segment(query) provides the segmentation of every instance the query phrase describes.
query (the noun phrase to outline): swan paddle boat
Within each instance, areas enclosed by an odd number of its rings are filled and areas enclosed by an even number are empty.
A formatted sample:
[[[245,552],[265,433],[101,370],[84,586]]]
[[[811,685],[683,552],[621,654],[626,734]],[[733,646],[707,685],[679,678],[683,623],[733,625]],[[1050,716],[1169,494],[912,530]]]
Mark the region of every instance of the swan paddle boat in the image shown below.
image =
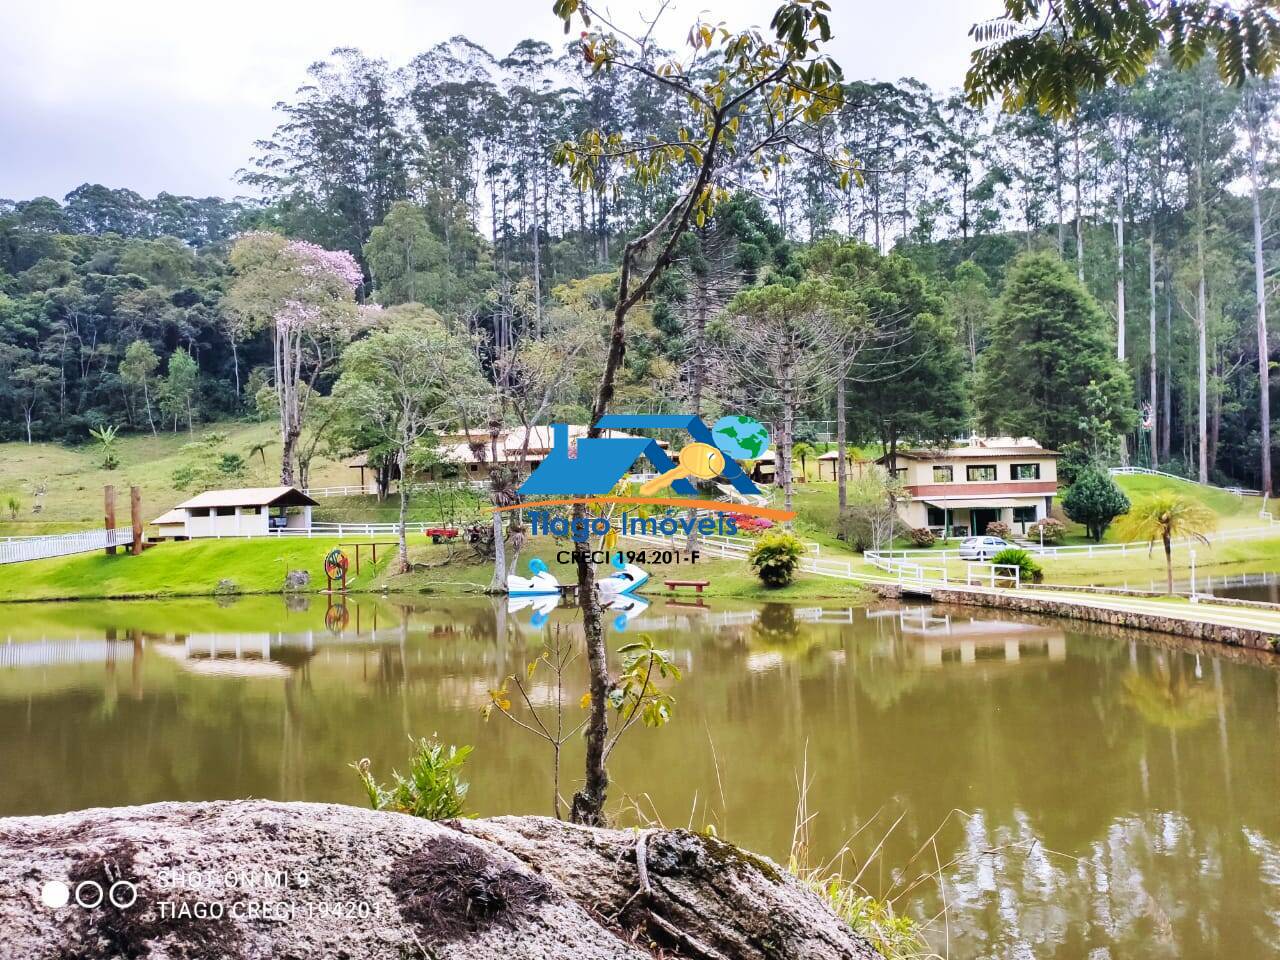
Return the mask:
[[[546,564],[541,558],[534,557],[529,563],[530,577],[522,577],[512,574],[508,579],[508,596],[513,597],[559,596],[560,586],[558,579],[550,573]]]
[[[622,594],[633,594],[649,580],[649,574],[641,568],[625,561],[622,552],[617,551],[610,562],[616,572],[596,581],[598,591],[603,599]]]

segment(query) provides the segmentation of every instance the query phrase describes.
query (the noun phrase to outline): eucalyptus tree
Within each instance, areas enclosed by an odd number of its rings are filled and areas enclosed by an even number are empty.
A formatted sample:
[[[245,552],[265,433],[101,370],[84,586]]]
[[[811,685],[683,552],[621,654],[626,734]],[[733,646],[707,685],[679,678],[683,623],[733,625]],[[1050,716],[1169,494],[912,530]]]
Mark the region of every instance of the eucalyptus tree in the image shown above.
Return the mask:
[[[1253,80],[1245,89],[1242,114],[1250,194],[1258,375],[1259,381],[1260,485],[1264,498],[1272,495],[1269,342],[1267,324],[1267,291],[1264,249],[1264,218],[1262,210],[1262,196],[1264,188],[1274,185],[1266,180],[1271,168],[1265,161],[1274,157],[1274,141],[1270,135],[1280,91],[1272,80]]]
[[[387,65],[350,48],[334,49],[330,60],[318,62],[308,70],[312,81],[297,90],[297,101],[276,106],[285,118],[270,138],[256,143],[259,154],[240,180],[262,191],[276,206],[277,219],[295,236],[332,247],[357,252],[374,225],[379,224],[394,201],[408,196],[408,147],[397,118],[398,97]]]
[[[631,140],[620,130],[586,130],[559,148],[556,155],[578,186],[592,187],[601,157],[617,160],[640,186],[667,174],[678,186],[669,207],[643,232],[628,241],[622,253],[606,359],[591,411],[590,437],[601,435],[597,423],[611,405],[627,344],[627,318],[670,264],[683,235],[691,226],[704,224],[727,194],[720,181],[724,164],[739,156],[763,173],[772,173],[801,124],[814,124],[838,106],[842,95],[839,66],[820,50],[831,34],[826,0],[792,0],[778,7],[767,33],[754,29],[735,31],[699,21],[689,30],[687,56],[656,61],[652,56],[654,20],[641,31],[630,34],[583,0],[556,0],[555,9],[568,31],[576,18],[586,27],[581,50],[596,71],[621,70],[642,77],[688,112],[689,122],[671,141]],[[593,568],[584,555],[578,561],[578,582],[591,679],[585,781],[572,802],[573,817],[578,822],[601,823],[608,782],[605,760],[609,674]],[[749,117],[756,121],[746,138],[739,137]],[[585,518],[585,506],[577,504],[575,516]]]

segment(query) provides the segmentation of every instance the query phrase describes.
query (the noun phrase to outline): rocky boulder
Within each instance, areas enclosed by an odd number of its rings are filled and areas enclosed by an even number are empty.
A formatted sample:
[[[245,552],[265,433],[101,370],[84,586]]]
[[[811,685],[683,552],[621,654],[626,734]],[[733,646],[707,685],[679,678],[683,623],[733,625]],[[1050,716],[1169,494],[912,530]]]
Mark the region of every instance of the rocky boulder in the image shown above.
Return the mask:
[[[0,935],[7,956],[30,958],[185,958],[195,960],[338,958],[496,960],[621,960],[686,957],[701,960],[826,960],[876,957],[871,948],[775,864],[714,839],[680,830],[621,831],[584,828],[536,817],[436,822],[336,805],[235,801],[89,810],[56,816],[0,819]]]
[[[283,586],[284,592],[294,592],[306,590],[310,587],[311,577],[309,571],[305,570],[289,570],[286,575]]]

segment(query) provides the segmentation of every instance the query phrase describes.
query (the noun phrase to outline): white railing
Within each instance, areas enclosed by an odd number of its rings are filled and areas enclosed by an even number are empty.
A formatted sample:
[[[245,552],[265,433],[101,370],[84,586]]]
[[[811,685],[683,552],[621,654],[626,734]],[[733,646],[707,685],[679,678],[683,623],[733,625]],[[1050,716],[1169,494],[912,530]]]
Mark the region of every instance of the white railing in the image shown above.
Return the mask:
[[[127,528],[114,528],[82,531],[69,534],[16,538],[0,542],[0,564],[19,562],[90,552],[111,547],[129,547],[133,541],[132,530]]]
[[[305,494],[314,498],[325,498],[341,496],[368,495],[376,495],[376,488],[368,485],[362,486],[357,484],[353,485],[318,487],[308,487],[303,490]]]
[[[1020,541],[1010,545],[1037,556],[1050,557],[1090,556],[1098,555],[1140,553],[1145,554],[1150,548],[1146,541],[1135,541],[1115,543],[1095,543],[1057,546],[1049,545],[1042,546],[1034,541]],[[963,560],[959,548],[939,550],[932,548],[867,551],[863,557],[873,563],[875,558],[890,559],[935,559],[945,563],[949,560]],[[1207,534],[1206,539],[1211,543],[1255,538],[1274,535],[1275,521],[1269,521],[1267,526],[1244,527]],[[1173,546],[1196,546],[1200,540],[1189,538],[1174,540]]]
[[[1112,476],[1134,475],[1155,476],[1186,482],[1221,490],[1240,496],[1261,496],[1261,491],[1236,486],[1222,487],[1166,472],[1149,468],[1133,466],[1111,467],[1109,471]]]
[[[972,585],[977,581],[978,585],[983,585],[982,580],[987,579],[986,585],[992,588],[1005,584],[996,581],[1011,581],[1014,589],[1020,588],[1020,581],[1021,567],[1016,564],[968,563],[966,567],[966,585]]]
[[[365,536],[398,535],[400,527],[399,522],[379,522],[357,523],[335,522],[313,522],[311,527],[314,536]],[[457,525],[442,521],[407,521],[405,528],[407,534],[426,535],[427,530],[444,528],[457,529]]]

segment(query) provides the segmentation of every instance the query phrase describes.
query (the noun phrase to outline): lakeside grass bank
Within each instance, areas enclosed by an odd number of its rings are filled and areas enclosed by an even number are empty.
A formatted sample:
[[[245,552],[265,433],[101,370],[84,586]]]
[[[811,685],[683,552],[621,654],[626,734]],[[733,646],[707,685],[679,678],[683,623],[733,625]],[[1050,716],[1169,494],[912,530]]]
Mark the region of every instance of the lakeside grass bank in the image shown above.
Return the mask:
[[[356,574],[350,545],[366,538],[313,538],[206,540],[159,544],[138,557],[92,553],[13,564],[0,585],[0,602],[214,596],[220,580],[232,580],[238,594],[280,594],[287,572],[304,569],[311,575],[310,593],[325,589],[323,557],[341,542],[352,561],[349,592],[460,595],[482,594],[492,575],[492,563],[476,560],[465,546],[449,546],[411,541],[410,558],[416,569],[403,575],[388,573],[394,547],[380,548],[377,566],[371,563],[368,551],[362,551],[361,572]],[[857,583],[801,574],[786,588],[766,589],[744,561],[708,557],[696,563],[642,564],[652,577],[644,590],[646,594],[698,596],[690,589],[669,591],[661,581],[670,579],[710,581],[701,596],[757,600],[870,599],[874,594]],[[572,565],[556,560],[557,549],[524,552],[520,573],[526,573],[529,558],[541,555],[561,583],[573,582],[577,575]]]

